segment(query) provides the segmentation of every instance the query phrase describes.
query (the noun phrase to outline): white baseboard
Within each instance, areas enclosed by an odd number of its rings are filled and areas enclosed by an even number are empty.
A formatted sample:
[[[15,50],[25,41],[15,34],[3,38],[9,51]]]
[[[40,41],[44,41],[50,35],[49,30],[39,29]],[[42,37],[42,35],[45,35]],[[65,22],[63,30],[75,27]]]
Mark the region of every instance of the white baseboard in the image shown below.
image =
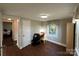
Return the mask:
[[[16,44],[19,49],[22,49],[22,47],[19,47],[18,44]]]
[[[75,50],[78,56],[79,56],[79,52],[77,48]]]
[[[29,45],[20,46],[17,42],[16,45],[19,49],[22,49],[26,47],[31,44],[31,43],[31,42],[27,44]]]
[[[48,41],[59,45],[62,46],[66,47],[66,45],[55,41],[50,40],[46,40]]]

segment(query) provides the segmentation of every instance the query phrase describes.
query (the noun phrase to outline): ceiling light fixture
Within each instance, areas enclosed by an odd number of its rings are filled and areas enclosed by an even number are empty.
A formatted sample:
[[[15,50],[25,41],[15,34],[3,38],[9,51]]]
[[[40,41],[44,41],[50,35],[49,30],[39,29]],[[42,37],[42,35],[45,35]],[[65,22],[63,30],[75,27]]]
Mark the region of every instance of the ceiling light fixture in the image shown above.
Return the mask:
[[[13,19],[9,18],[7,19],[10,21]]]
[[[44,18],[48,18],[48,16],[46,15],[41,15],[40,17],[44,19]]]

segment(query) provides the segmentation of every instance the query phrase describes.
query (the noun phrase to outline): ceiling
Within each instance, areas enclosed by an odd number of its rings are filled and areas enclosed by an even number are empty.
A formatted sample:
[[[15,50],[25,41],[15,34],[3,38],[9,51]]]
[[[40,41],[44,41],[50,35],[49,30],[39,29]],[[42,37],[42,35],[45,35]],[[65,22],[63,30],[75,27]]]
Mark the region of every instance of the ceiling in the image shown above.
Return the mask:
[[[71,4],[65,3],[61,4],[57,3],[59,4],[53,3],[46,4],[44,3],[37,3],[39,4],[35,3],[30,3],[32,4],[28,3],[20,3],[22,4],[18,3],[14,4],[15,3],[11,3],[7,4],[0,4],[0,6],[2,9],[4,13],[4,14],[11,15],[20,16],[34,20],[37,20],[46,21],[58,19],[69,18],[73,17],[73,12],[76,5],[77,4],[73,4],[69,3]],[[40,16],[41,14],[45,14],[49,16],[48,17],[47,19],[41,19]]]

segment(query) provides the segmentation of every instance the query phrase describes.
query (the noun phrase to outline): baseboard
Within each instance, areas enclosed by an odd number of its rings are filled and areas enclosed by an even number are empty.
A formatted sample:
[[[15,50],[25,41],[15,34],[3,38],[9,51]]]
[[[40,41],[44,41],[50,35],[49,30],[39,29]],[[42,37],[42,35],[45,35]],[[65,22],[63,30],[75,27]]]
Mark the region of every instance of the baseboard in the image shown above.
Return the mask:
[[[78,56],[79,56],[79,52],[77,48],[76,47],[75,51],[77,55]]]
[[[26,46],[19,46],[17,43],[16,46],[20,49],[22,49],[26,47],[32,43],[30,43]]]
[[[62,46],[66,47],[66,45],[55,41],[50,40],[46,40],[48,41],[59,45]]]
[[[16,46],[20,49],[22,49],[22,47],[19,47],[17,43]]]
[[[20,49],[22,49],[30,45],[31,44],[30,42],[27,46],[24,46]]]

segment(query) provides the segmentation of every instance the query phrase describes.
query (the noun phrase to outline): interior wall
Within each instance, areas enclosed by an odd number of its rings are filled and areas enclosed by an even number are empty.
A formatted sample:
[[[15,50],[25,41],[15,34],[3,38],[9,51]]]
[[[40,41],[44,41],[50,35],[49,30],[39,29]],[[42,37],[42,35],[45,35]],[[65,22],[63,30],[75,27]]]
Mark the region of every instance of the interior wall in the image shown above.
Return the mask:
[[[22,19],[19,18],[17,21],[18,23],[17,24],[18,28],[18,32],[17,35],[18,33],[17,37],[18,35],[17,40],[17,45],[21,50],[22,48],[22,41],[21,43],[22,37],[22,31],[21,33],[22,29],[22,21],[21,23]]]
[[[66,46],[66,27],[68,22],[72,22],[72,19],[64,19],[60,20],[56,20],[48,21],[46,25],[44,26],[47,27],[46,34],[48,42],[49,41],[60,44],[64,46]],[[56,30],[56,35],[49,34],[49,24],[55,24],[57,29]]]
[[[28,19],[20,19],[19,22],[19,28],[18,26],[19,30],[18,28],[19,32],[17,33],[19,33],[18,37],[19,35],[18,40],[17,46],[21,49],[30,44],[32,39],[33,39],[33,34],[35,33],[39,33],[40,29],[41,23],[40,21],[35,21]]]
[[[76,33],[75,37],[76,35],[75,40],[76,38],[75,43],[75,48],[78,55],[79,55],[79,22],[76,22]]]
[[[41,25],[41,21],[39,21],[31,20],[31,39],[33,39],[34,32],[35,33],[39,33],[40,31]]]
[[[41,24],[41,30],[42,28],[44,32],[47,33],[47,21],[42,21]]]
[[[17,44],[16,44],[18,48],[22,49],[21,48],[21,42],[22,44],[21,40],[22,38],[21,27],[22,29],[21,25],[22,25],[20,20],[22,19],[14,19],[12,22],[12,26],[13,36],[13,40],[17,42]]]
[[[22,38],[21,43],[22,44],[22,48],[28,46],[30,43],[31,45],[31,21],[27,19],[22,19],[22,29],[21,27],[22,31],[22,36],[21,34]]]
[[[14,19],[12,23],[12,28],[13,36],[13,40],[16,41],[18,40],[18,23],[17,19]]]

